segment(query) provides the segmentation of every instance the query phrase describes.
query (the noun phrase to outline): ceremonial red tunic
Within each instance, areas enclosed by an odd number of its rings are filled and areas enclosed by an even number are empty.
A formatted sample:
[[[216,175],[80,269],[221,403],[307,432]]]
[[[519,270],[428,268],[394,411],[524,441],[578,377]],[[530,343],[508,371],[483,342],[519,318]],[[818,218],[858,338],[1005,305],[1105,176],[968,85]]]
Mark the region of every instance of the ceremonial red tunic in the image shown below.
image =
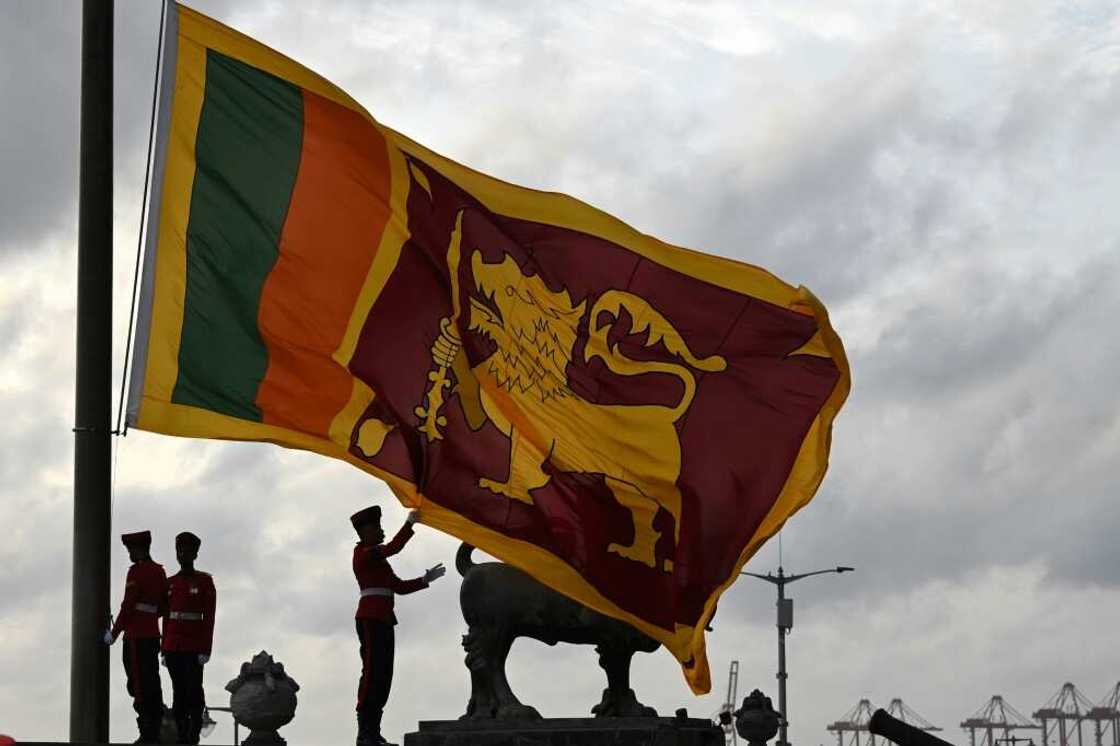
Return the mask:
[[[395,575],[386,558],[399,552],[413,535],[411,524],[405,524],[389,543],[378,546],[357,543],[353,555],[353,570],[362,594],[355,618],[385,621],[395,624],[394,605],[394,595],[411,593],[425,588],[429,585],[422,577],[403,581]]]
[[[162,650],[166,652],[193,652],[207,655],[211,654],[216,604],[216,592],[211,575],[197,570],[190,573],[181,571],[170,578],[168,582],[166,605],[166,615],[164,620]]]
[[[126,578],[124,597],[112,631],[114,637],[122,631],[130,639],[160,638],[158,620],[166,594],[167,580],[164,568],[159,564],[149,559],[136,562],[129,568]]]

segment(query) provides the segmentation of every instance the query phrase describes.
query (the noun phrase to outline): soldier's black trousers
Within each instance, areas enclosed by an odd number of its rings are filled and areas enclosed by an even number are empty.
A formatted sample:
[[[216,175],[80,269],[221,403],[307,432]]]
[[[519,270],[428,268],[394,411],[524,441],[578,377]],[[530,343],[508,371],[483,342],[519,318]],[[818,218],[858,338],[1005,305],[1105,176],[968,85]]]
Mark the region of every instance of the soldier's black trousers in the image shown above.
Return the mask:
[[[127,682],[127,690],[133,699],[133,707],[137,714],[141,737],[148,741],[153,735],[158,743],[159,726],[163,711],[162,689],[159,668],[160,638],[147,638],[133,639],[125,636],[122,647],[122,656]]]
[[[356,626],[362,662],[362,673],[359,684],[357,704],[360,725],[380,734],[381,717],[390,692],[393,674],[394,646],[395,646],[394,627],[391,622],[365,619],[356,619]]]
[[[195,744],[199,742],[202,712],[205,705],[203,686],[203,664],[199,662],[197,652],[165,652],[164,657],[172,683],[173,693],[172,709],[178,730],[180,743]]]

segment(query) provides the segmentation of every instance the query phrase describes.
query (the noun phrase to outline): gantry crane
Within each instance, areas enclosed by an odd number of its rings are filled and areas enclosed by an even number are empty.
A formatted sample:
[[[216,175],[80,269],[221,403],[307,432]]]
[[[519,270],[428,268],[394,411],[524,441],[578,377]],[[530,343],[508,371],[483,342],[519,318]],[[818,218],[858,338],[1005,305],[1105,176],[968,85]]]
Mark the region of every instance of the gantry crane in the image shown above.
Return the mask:
[[[962,728],[969,731],[970,746],[997,746],[997,742],[1008,743],[1014,736],[1012,731],[1020,729],[1040,729],[1039,725],[1005,702],[1001,695],[994,695],[985,705],[960,724]],[[1002,737],[997,737],[997,731],[1002,731]],[[977,731],[982,735],[977,741]]]
[[[1096,746],[1120,746],[1120,683],[1117,683],[1105,696],[1098,705],[1089,710],[1087,718],[1094,721],[1094,736]]]
[[[897,719],[923,731],[931,732],[944,730],[934,725],[910,708],[903,702],[901,698],[893,698],[888,706],[887,713]]]
[[[866,733],[867,743],[874,746],[876,737],[868,732],[868,724],[875,709],[868,698],[860,699],[857,704],[837,721],[827,726],[826,730],[835,733],[837,738],[837,746],[845,746],[845,735],[849,733],[848,746],[861,746],[861,733]]]
[[[1032,716],[1041,722],[1042,746],[1083,746],[1082,724],[1094,706],[1072,683],[1066,682],[1057,693],[1053,696]]]
[[[876,736],[868,731],[868,724],[876,708],[871,703],[869,699],[864,698],[859,701],[856,706],[837,721],[827,726],[827,730],[837,734],[837,746],[845,746],[845,734],[851,734],[848,739],[847,746],[861,746],[861,734],[866,733],[868,746],[876,746]],[[893,698],[886,709],[887,713],[899,720],[924,731],[941,731],[942,729],[934,725],[906,705],[901,698]]]

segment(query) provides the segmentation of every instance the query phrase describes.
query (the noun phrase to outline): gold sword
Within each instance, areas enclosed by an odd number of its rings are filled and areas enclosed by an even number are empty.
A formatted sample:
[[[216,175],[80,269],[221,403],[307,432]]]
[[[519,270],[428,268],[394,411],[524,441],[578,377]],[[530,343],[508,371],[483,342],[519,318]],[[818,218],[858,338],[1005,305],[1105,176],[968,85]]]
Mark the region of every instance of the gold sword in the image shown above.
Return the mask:
[[[462,210],[457,214],[447,253],[447,262],[450,278],[452,305],[452,315],[440,320],[440,333],[434,342],[432,349],[434,366],[429,372],[427,377],[431,384],[425,395],[425,405],[418,405],[413,412],[421,421],[420,430],[425,433],[429,442],[444,438],[440,428],[446,426],[446,418],[439,413],[445,402],[445,390],[450,388],[452,381],[450,369],[461,345],[457,329],[457,324],[461,311],[459,292],[459,271],[462,215]]]

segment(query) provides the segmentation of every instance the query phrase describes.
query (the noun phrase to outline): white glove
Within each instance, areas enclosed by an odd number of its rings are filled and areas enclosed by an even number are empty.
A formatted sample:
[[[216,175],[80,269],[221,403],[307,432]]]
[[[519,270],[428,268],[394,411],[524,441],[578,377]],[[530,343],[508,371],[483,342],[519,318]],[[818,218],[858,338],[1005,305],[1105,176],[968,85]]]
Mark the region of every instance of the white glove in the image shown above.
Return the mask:
[[[439,563],[426,571],[423,575],[425,582],[430,583],[441,577],[445,574],[446,570],[442,563]]]
[[[210,654],[198,654],[198,661],[201,665],[205,665],[210,659]]]
[[[405,524],[410,526],[414,524],[419,520],[420,514],[420,510],[411,510],[406,518]]]
[[[111,630],[106,630],[103,636],[103,640],[104,644],[109,645],[113,645],[114,639]]]
[[[160,655],[160,662],[162,666],[167,667],[167,660],[165,655],[161,652]]]

